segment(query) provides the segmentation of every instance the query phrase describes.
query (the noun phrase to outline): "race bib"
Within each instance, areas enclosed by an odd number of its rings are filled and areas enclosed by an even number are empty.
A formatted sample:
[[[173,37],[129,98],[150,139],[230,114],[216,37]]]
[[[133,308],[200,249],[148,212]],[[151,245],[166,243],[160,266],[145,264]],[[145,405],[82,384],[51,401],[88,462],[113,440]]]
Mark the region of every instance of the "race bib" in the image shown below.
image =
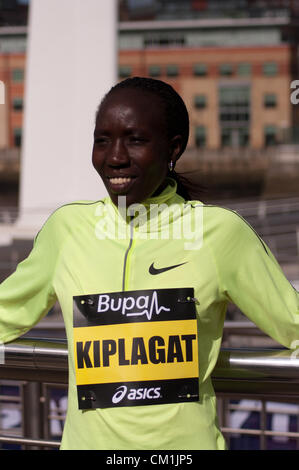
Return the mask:
[[[199,376],[197,322],[193,288],[180,288],[106,293],[74,297],[74,353],[79,409],[83,409],[160,404],[182,402],[197,401],[199,397],[198,382]]]

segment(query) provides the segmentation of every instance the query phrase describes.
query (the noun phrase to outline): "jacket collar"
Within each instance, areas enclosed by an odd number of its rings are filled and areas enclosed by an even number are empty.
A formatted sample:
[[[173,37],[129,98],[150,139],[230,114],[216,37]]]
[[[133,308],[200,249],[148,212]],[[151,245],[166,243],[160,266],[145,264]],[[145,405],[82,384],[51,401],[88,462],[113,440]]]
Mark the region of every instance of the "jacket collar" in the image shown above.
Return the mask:
[[[109,197],[105,198],[103,201],[107,208],[111,218],[117,223],[118,227],[123,226],[124,231],[130,224],[137,232],[160,232],[161,230],[168,229],[170,224],[174,223],[182,214],[182,207],[185,202],[183,198],[176,193],[177,188],[177,184],[174,179],[167,177],[167,185],[163,191],[157,196],[148,198],[142,203],[133,205],[128,208],[115,205]]]

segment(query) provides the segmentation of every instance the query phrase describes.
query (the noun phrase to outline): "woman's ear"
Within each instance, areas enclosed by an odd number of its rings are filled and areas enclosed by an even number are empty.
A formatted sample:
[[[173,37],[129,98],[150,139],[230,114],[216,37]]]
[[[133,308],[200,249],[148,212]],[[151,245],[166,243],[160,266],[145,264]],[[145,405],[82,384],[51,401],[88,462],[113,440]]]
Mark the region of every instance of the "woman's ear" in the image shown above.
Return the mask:
[[[171,161],[175,164],[178,159],[181,155],[182,151],[182,137],[181,135],[177,135],[171,139],[170,146],[171,151],[170,154],[170,161]]]

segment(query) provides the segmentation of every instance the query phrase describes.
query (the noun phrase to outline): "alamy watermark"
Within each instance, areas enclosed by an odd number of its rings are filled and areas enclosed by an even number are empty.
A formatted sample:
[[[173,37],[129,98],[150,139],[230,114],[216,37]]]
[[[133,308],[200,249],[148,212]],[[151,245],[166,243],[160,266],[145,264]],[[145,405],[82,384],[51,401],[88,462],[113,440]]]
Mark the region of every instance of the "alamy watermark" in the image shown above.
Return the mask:
[[[164,203],[144,205],[138,203],[126,206],[126,197],[121,195],[118,199],[117,211],[112,205],[100,204],[97,206],[95,214],[99,219],[95,227],[95,234],[98,239],[124,239],[131,238],[135,236],[139,239],[148,240],[183,240],[185,250],[200,250],[203,240],[203,205],[199,203],[192,206],[189,204],[175,204],[169,205]]]
[[[291,82],[290,87],[291,89],[295,89],[294,90],[291,94],[290,99],[292,104],[297,105],[299,102],[299,80],[295,80]]]
[[[3,104],[5,104],[5,86],[4,82],[0,81],[0,105]]]

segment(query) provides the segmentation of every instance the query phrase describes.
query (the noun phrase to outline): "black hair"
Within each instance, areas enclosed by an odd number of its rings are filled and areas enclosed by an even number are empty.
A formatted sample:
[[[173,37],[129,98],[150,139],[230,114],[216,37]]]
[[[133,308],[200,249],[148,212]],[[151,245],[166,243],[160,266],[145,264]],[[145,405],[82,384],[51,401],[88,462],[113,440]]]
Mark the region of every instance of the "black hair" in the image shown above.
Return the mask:
[[[138,89],[142,91],[152,93],[160,99],[164,107],[165,116],[168,135],[170,138],[179,135],[182,137],[182,147],[178,159],[186,149],[189,137],[189,118],[188,111],[184,102],[180,95],[175,90],[172,86],[165,82],[160,80],[147,77],[130,77],[120,82],[113,86],[103,99],[98,109],[96,117],[98,115],[101,104],[111,93],[123,89]],[[175,179],[177,184],[177,192],[185,199],[191,199],[189,189],[194,185],[185,178],[172,170],[168,175]]]

